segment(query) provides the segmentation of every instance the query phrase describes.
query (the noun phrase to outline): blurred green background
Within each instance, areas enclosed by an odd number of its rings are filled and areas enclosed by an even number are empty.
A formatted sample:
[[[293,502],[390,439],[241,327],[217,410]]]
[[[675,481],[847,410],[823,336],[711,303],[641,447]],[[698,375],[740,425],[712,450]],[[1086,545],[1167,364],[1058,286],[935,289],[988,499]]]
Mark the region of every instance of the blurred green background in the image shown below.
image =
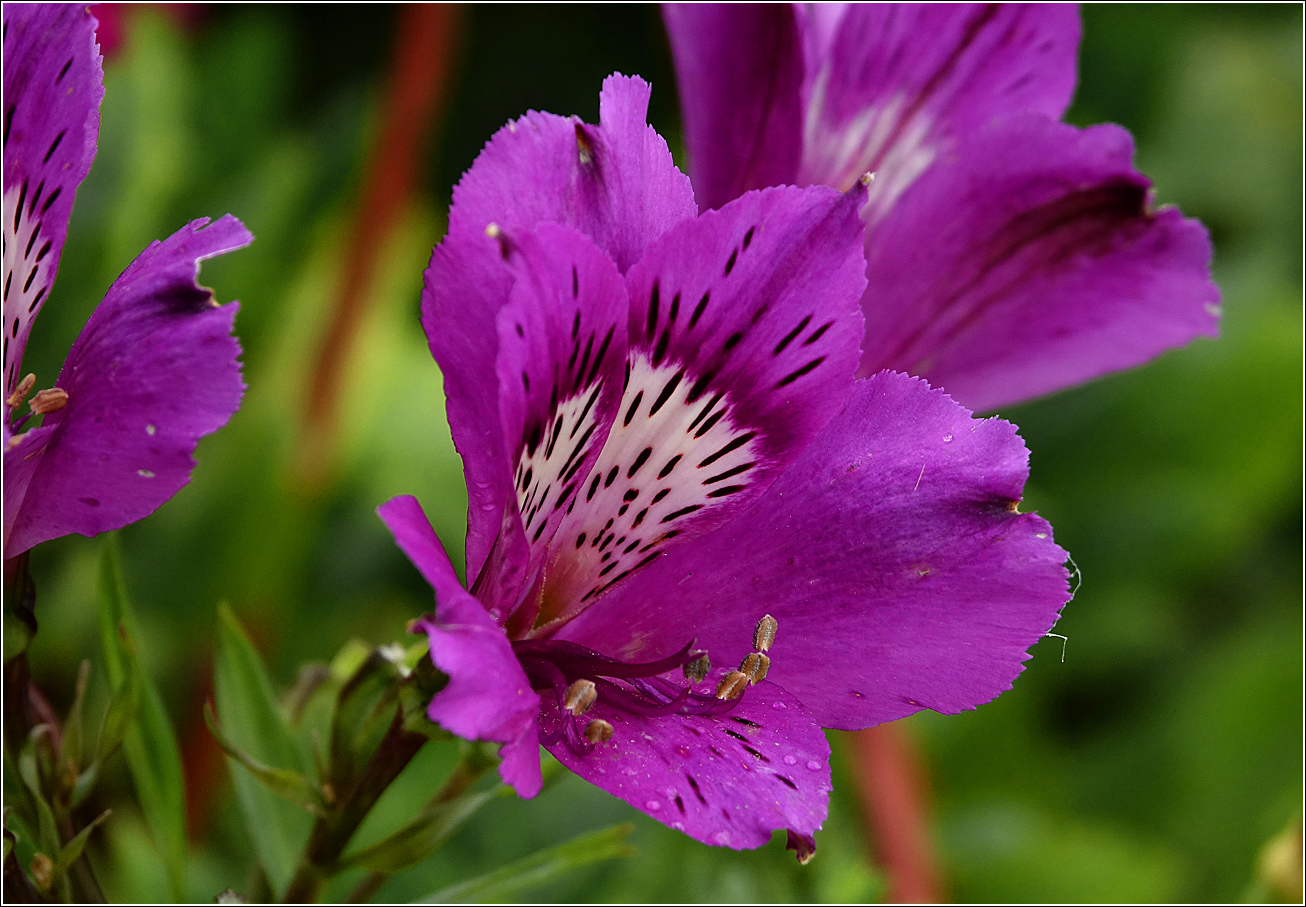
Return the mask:
[[[969,901],[1217,901],[1248,895],[1261,846],[1302,814],[1302,9],[1298,6],[1168,6],[1086,7],[1080,84],[1070,121],[1123,123],[1137,138],[1139,166],[1156,181],[1158,202],[1177,204],[1211,228],[1225,315],[1219,341],[1201,340],[1144,368],[1008,411],[1034,452],[1026,505],[1047,517],[1083,572],[1083,585],[1055,630],[1069,639],[1041,642],[1013,691],[970,714],[910,718],[933,782],[932,823],[952,898]],[[125,44],[107,61],[99,156],[78,198],[58,281],[26,355],[28,369],[49,382],[84,321],[114,278],[145,245],[201,215],[237,214],[258,237],[253,247],[205,264],[202,279],[223,301],[238,298],[248,395],[230,425],[201,443],[195,480],[153,517],[120,532],[128,585],[140,614],[146,658],[181,738],[190,787],[190,897],[207,901],[229,885],[241,890],[253,855],[223,763],[199,715],[211,692],[217,602],[229,601],[284,686],[305,660],[326,661],[353,636],[377,643],[404,638],[404,622],[430,608],[431,592],[394,546],[373,510],[395,493],[421,498],[451,553],[460,558],[466,498],[444,416],[440,381],[417,322],[421,272],[442,230],[451,187],[494,130],[530,107],[596,119],[599,82],[613,70],[644,75],[655,86],[650,119],[680,155],[675,84],[658,10],[642,6],[475,6],[463,11],[445,103],[414,205],[386,241],[342,406],[340,442],[325,480],[304,477],[299,448],[308,375],[333,305],[384,92],[398,13],[387,6],[221,6],[179,18],[145,10],[130,17]],[[836,790],[816,861],[800,868],[778,843],[748,854],[699,846],[569,775],[533,802],[497,798],[431,859],[386,884],[381,899],[411,899],[585,831],[632,820],[637,856],[592,867],[520,896],[540,899],[721,901],[876,900],[885,893],[836,735]],[[37,681],[60,711],[67,707],[79,661],[93,660],[93,687],[105,688],[95,616],[95,574],[103,541],[70,536],[32,553],[41,629],[30,655]],[[119,759],[85,815],[113,804],[115,816],[94,840],[92,855],[112,900],[166,899],[165,879]],[[439,786],[453,753],[431,745],[381,804],[378,827]]]

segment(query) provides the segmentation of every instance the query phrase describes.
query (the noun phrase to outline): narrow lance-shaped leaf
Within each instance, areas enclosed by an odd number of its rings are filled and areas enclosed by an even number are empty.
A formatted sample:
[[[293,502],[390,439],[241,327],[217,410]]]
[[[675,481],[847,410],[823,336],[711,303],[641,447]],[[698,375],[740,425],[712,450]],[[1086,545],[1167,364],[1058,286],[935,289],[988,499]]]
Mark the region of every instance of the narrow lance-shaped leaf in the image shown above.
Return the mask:
[[[157,687],[136,660],[139,650],[135,616],[126,593],[116,536],[107,538],[101,565],[99,614],[101,637],[108,676],[117,696],[119,691],[135,689],[134,719],[121,741],[142,809],[166,866],[171,896],[178,900],[185,899],[185,796],[180,754],[175,734]],[[108,714],[97,749],[101,760],[110,749]]]
[[[53,865],[51,876],[52,882],[57,882],[71,867],[76,860],[80,857],[91,834],[97,827],[107,820],[111,814],[112,810],[105,810],[61,848]]]
[[[436,851],[460,825],[490,799],[508,788],[501,788],[493,791],[466,794],[450,801],[431,805],[422,810],[410,823],[389,836],[342,860],[342,868],[360,867],[376,873],[391,874],[414,865]]]
[[[308,760],[299,750],[279,708],[270,679],[255,649],[227,605],[219,605],[218,646],[215,676],[217,707],[227,744],[238,748],[251,758],[267,766],[307,774]],[[286,889],[309,834],[312,816],[268,789],[248,771],[232,767],[232,776],[241,812],[274,893],[279,897]]]
[[[56,853],[61,846],[53,811],[43,791],[38,749],[42,745],[41,738],[49,733],[47,725],[39,725],[30,732],[18,757],[19,774],[28,790],[33,802],[38,821],[38,831],[36,839],[41,850],[51,853]]]
[[[60,772],[76,771],[81,762],[84,733],[84,701],[90,673],[90,661],[83,661],[80,666],[75,688],[74,700],[63,726],[60,757]]]
[[[545,849],[485,875],[450,886],[423,899],[420,903],[433,903],[512,900],[521,892],[553,881],[576,869],[613,858],[631,855],[635,850],[624,842],[632,829],[631,824],[622,824],[597,832],[580,836],[560,845]]]
[[[268,790],[314,814],[324,814],[324,808],[321,792],[307,775],[293,770],[276,768],[265,764],[245,752],[229,740],[207,702],[204,709],[204,718],[207,726],[225,753],[261,782]]]

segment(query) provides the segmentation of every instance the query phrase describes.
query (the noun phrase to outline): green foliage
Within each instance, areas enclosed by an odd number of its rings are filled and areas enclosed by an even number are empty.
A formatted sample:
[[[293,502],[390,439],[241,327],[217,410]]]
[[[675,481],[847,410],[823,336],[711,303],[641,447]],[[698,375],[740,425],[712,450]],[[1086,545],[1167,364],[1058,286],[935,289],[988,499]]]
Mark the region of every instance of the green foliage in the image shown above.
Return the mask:
[[[167,869],[169,888],[175,900],[185,900],[186,837],[185,832],[185,793],[178,743],[158,689],[138,660],[136,619],[125,589],[116,537],[111,536],[105,541],[101,567],[99,621],[106,668],[114,692],[100,732],[97,762],[105,759],[122,742],[139,801]],[[65,727],[65,749],[70,747]]]
[[[218,609],[218,646],[214,681],[218,712],[223,724],[222,746],[233,759],[232,776],[245,825],[274,893],[285,890],[307,840],[312,817],[305,809],[317,803],[308,780],[307,762],[279,706],[262,661],[227,605]]]
[[[563,844],[542,850],[483,876],[465,881],[423,898],[422,903],[475,902],[489,902],[513,899],[521,893],[555,880],[581,867],[619,857],[631,856],[635,851],[624,842],[632,829],[631,825],[620,825],[602,831],[580,836]]]

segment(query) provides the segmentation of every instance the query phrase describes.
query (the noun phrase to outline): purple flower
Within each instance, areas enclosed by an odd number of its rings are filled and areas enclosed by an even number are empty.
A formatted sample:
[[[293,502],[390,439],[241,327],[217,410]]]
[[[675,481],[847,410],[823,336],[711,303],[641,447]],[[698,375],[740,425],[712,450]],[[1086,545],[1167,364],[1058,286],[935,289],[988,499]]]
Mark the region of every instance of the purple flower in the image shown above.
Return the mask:
[[[877,174],[864,210],[868,284],[863,299],[866,327],[860,375],[890,368],[924,377],[972,408],[985,410],[1031,398],[1144,362],[1199,335],[1217,334],[1219,293],[1209,277],[1210,243],[1202,225],[1171,208],[1151,209],[1151,183],[1131,166],[1132,142],[1125,129],[1107,124],[1080,130],[1058,121],[1073,94],[1080,27],[1077,9],[1064,5],[839,4],[722,6],[689,4],[663,7],[677,68],[687,147],[697,199],[704,208],[718,207],[748,190],[778,184],[850,186],[867,170]]]
[[[120,527],[150,514],[189,481],[197,439],[221,427],[238,407],[244,389],[232,326],[238,305],[220,306],[196,280],[200,261],[251,243],[252,235],[230,214],[206,228],[207,219],[196,220],[163,242],[153,242],[115,281],[75,342],[53,388],[36,393],[27,416],[18,414],[36,379],[21,374],[22,356],[33,324],[53,284],[75,193],[94,159],[103,86],[94,20],[84,5],[4,5],[3,307],[5,404],[4,431],[4,557],[14,557],[41,542],[74,532],[89,536]],[[41,426],[21,431],[33,414],[43,414]]]
[[[430,703],[430,718],[459,736],[502,742],[501,776],[526,797],[541,789],[539,743],[578,774],[666,824],[708,844],[755,848],[784,828],[801,857],[810,856],[830,792],[829,750],[820,727],[861,728],[928,708],[947,713],[972,708],[1009,688],[1031,646],[1053,623],[1068,594],[1064,558],[1044,520],[1016,509],[1027,474],[1027,453],[1011,424],[979,419],[919,379],[887,372],[855,381],[862,332],[864,190],[783,187],[750,193],[698,216],[691,187],[645,118],[650,88],[640,80],[614,76],[603,85],[600,126],[534,111],[497,132],[455,190],[448,235],[434,251],[423,294],[423,325],[444,376],[449,418],[469,483],[466,590],[415,498],[398,497],[379,509],[399,544],[435,589],[436,612],[419,623],[449,684]]]

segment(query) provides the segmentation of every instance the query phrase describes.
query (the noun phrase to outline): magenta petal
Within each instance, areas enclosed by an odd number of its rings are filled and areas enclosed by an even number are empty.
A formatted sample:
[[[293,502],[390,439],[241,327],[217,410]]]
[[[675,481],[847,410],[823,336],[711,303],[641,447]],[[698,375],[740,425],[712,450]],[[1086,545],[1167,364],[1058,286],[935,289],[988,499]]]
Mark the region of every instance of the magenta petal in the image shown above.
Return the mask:
[[[716,717],[677,715],[650,718],[609,707],[601,696],[586,717],[606,720],[614,727],[613,737],[582,757],[564,743],[548,747],[555,757],[579,776],[626,801],[637,809],[703,843],[740,849],[753,848],[766,844],[774,830],[786,829],[809,838],[826,819],[831,781],[828,743],[815,720],[802,704],[774,683],[766,681],[749,688],[732,712]]]
[[[72,347],[56,384],[69,394],[66,407],[48,415],[34,440],[5,451],[6,479],[17,459],[40,458],[13,471],[28,484],[5,483],[6,558],[46,540],[74,532],[89,536],[121,527],[153,512],[188,482],[195,463],[192,455],[199,438],[223,426],[238,407],[244,388],[238,356],[241,348],[231,332],[238,304],[217,305],[211,292],[197,283],[200,262],[251,243],[253,236],[230,214],[205,228],[208,219],[196,220],[163,242],[152,243],[114,283]]]
[[[799,16],[805,47],[803,159],[798,174],[798,184],[820,183],[846,189],[866,171],[878,174],[867,210],[872,224],[934,158],[994,117],[1029,111],[1059,117],[1069,102],[1076,81],[1076,54],[1080,33],[1078,10],[1070,5],[849,4]]]
[[[1131,138],[1117,126],[1098,126],[1083,130],[1032,115],[995,123],[963,143],[955,155],[934,165],[867,237],[869,287],[863,304],[868,319],[862,373],[891,368],[922,375],[969,406],[982,410],[1023,400],[1143,362],[1198,335],[1217,334],[1219,292],[1210,279],[1211,246],[1204,227],[1171,208],[1150,210],[1150,182],[1133,168]]]
[[[747,190],[794,183],[802,153],[802,114],[799,95],[803,77],[802,51],[793,9],[787,4],[663,4],[663,14],[674,57],[687,150],[696,195],[702,209],[718,208]]]
[[[948,714],[987,702],[1009,687],[1034,643],[1052,626],[1069,593],[1063,551],[1053,543],[1049,525],[1038,516],[1013,512],[1027,476],[1027,451],[1011,425],[998,419],[978,420],[944,394],[915,379],[887,372],[859,382],[847,408],[747,513],[691,546],[679,547],[566,627],[564,637],[629,660],[664,650],[691,635],[719,666],[738,663],[751,649],[753,624],[766,612],[779,620],[769,677],[798,698],[824,727],[859,728],[902,717],[925,707]]]
[[[694,216],[696,209],[689,180],[676,168],[665,142],[644,120],[651,87],[640,79],[614,76],[605,81],[600,101],[601,124],[590,127],[577,119],[533,112],[505,126],[491,139],[455,189],[448,236],[435,250],[425,277],[421,318],[434,356],[443,371],[452,434],[466,471],[470,498],[467,556],[469,578],[485,575],[495,589],[476,589],[483,600],[498,600],[519,584],[526,557],[525,541],[512,535],[513,482],[498,412],[498,389],[493,381],[497,351],[496,320],[513,287],[513,273],[505,267],[500,244],[484,235],[491,223],[507,238],[531,233],[542,221],[567,225],[589,237],[623,270],[639,257],[646,245],[675,223]]]
[[[684,545],[746,508],[841,408],[859,357],[861,321],[858,302],[865,279],[858,208],[865,195],[859,190],[843,196],[825,187],[780,187],[752,193],[669,230],[628,273],[630,360],[618,417],[592,472],[578,474],[583,483],[572,516],[558,531],[557,551],[544,582],[545,608],[553,615],[571,617],[675,545]]]
[[[3,167],[4,293],[3,307],[5,396],[11,394],[20,377],[21,362],[32,324],[54,280],[76,190],[88,172],[95,154],[100,102],[103,96],[101,60],[95,41],[95,21],[83,4],[4,4],[3,13],[4,162]]]
[[[503,631],[481,604],[463,589],[435,533],[415,497],[402,495],[381,506],[377,511],[405,553],[435,590],[436,604],[435,615],[423,619],[418,626],[429,638],[432,663],[449,677],[446,687],[432,699],[427,711],[430,719],[457,736],[503,743],[500,775],[524,797],[534,797],[542,786],[536,724],[539,703]]]
[[[694,195],[689,181],[675,166],[666,143],[645,121],[651,87],[641,79],[614,75],[605,80],[600,98],[600,125],[590,127],[577,119],[532,111],[497,132],[456,187],[450,212],[450,234],[483,232],[491,222],[511,233],[533,230],[539,222],[551,221],[571,226],[592,239],[624,271],[642,255],[644,248],[673,224],[695,215]]]
[[[469,585],[486,601],[498,603],[514,596],[525,569],[527,547],[516,513],[513,480],[499,414],[499,388],[495,377],[498,348],[497,319],[500,309],[507,303],[514,281],[500,254],[499,244],[484,233],[448,235],[434,250],[423,280],[422,323],[433,357],[442,371],[448,418],[456,448],[463,460],[469,498],[466,564]]]
[[[543,224],[534,232],[511,238],[510,265],[518,277],[510,300],[498,316],[499,352],[496,366],[500,390],[499,407],[516,494],[512,504],[519,513],[532,555],[527,575],[539,566],[560,522],[566,518],[606,439],[622,394],[627,351],[627,298],[624,280],[609,258],[581,233],[555,224]]]

